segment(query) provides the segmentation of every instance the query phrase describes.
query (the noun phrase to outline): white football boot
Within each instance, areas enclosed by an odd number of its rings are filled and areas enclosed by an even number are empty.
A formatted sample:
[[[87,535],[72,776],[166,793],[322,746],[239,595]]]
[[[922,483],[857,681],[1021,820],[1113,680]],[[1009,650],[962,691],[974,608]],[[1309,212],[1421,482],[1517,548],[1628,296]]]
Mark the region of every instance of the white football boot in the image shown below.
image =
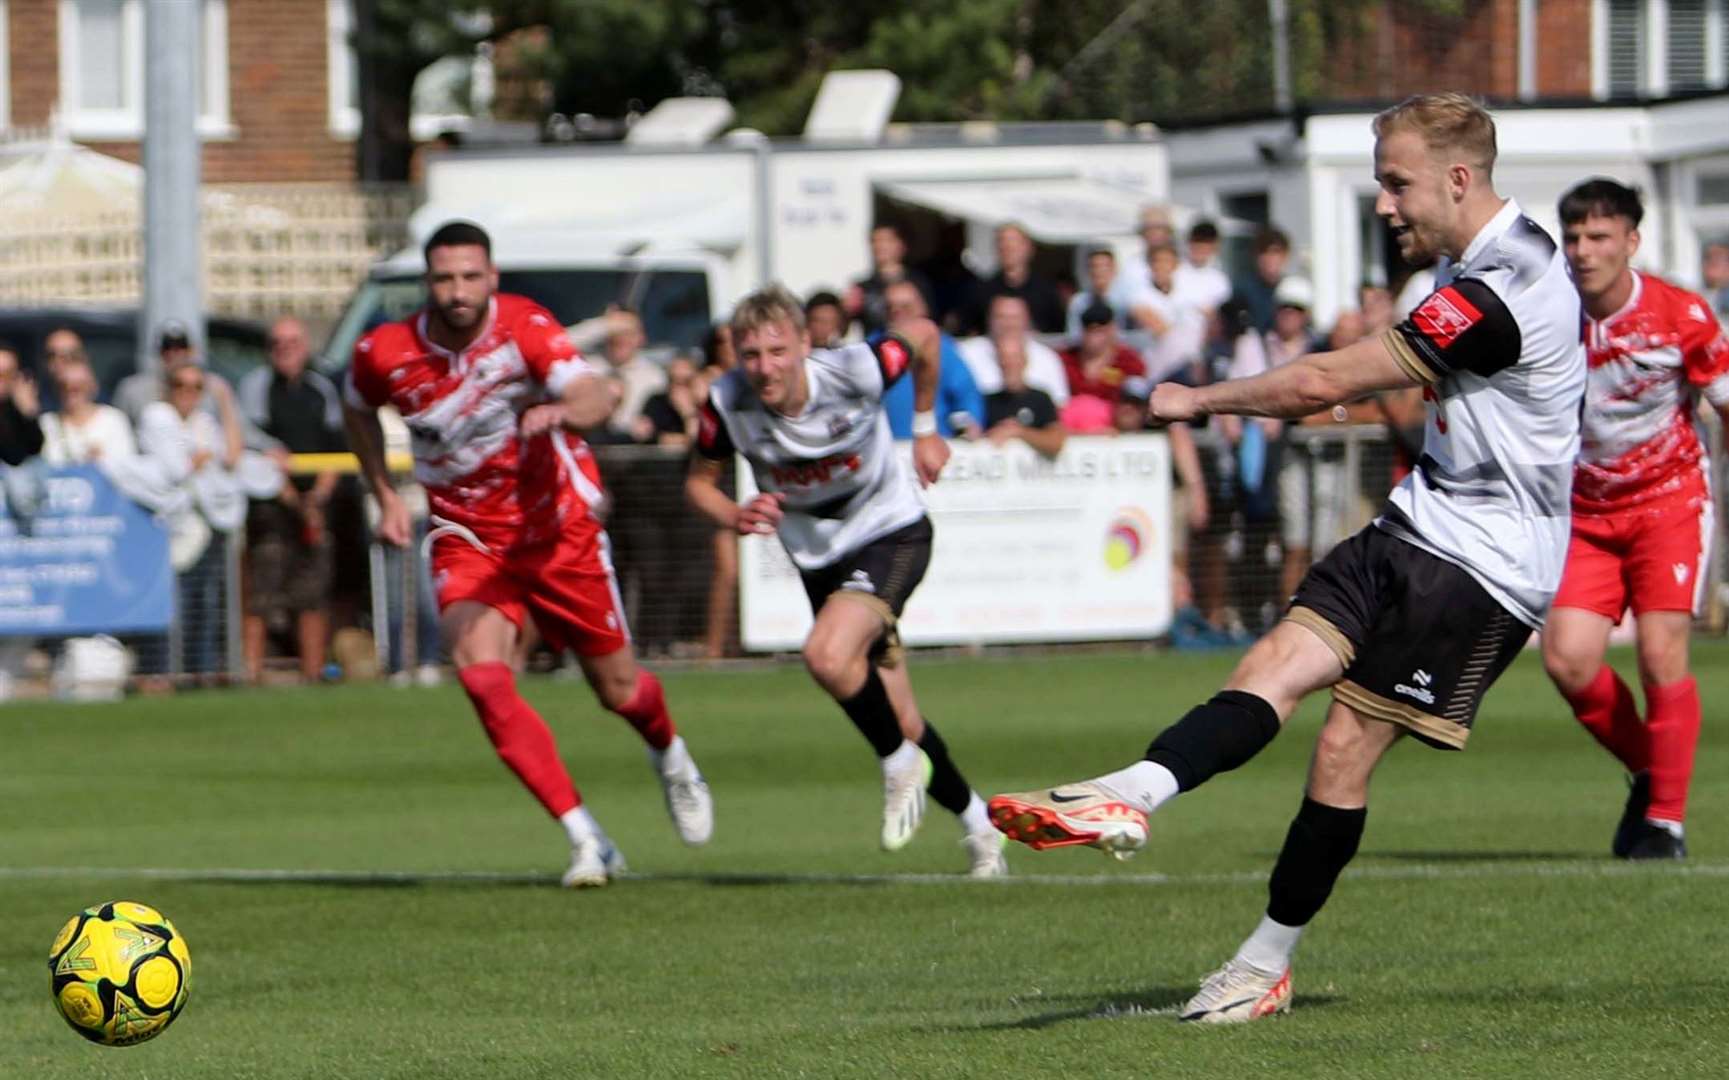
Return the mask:
[[[970,863],[969,878],[994,878],[1007,876],[1009,872],[1004,853],[1007,841],[1006,836],[994,830],[986,832],[970,833],[963,837],[961,843],[966,848]]]
[[[1288,967],[1280,975],[1270,975],[1233,960],[1205,978],[1198,993],[1183,1006],[1179,1014],[1181,1021],[1215,1024],[1241,1023],[1288,1011],[1291,997],[1291,973]]]
[[[680,738],[667,752],[657,755],[651,751],[650,757],[662,786],[667,809],[680,838],[686,845],[699,846],[707,843],[712,836],[714,824],[713,800],[707,784]]]
[[[899,768],[891,768],[885,758],[883,766],[884,803],[881,845],[885,851],[897,851],[909,843],[922,821],[926,802],[926,789],[934,769],[927,755],[920,749],[908,764]]]
[[[995,827],[1014,840],[1040,850],[1079,845],[1091,846],[1122,860],[1131,857],[1145,845],[1148,835],[1147,815],[1102,783],[1088,780],[1032,791],[999,795],[988,800],[989,812]]]
[[[609,837],[602,833],[572,846],[572,862],[560,880],[564,888],[588,888],[605,886],[611,878],[627,869],[622,853]]]

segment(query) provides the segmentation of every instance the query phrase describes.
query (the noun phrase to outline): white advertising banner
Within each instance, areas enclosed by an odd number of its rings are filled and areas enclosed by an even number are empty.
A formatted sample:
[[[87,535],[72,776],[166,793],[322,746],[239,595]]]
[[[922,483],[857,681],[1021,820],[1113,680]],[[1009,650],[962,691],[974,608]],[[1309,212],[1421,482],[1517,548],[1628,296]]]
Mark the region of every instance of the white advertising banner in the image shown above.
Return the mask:
[[[954,440],[952,456],[938,483],[923,491],[935,532],[932,561],[901,619],[902,640],[914,645],[1143,639],[1164,633],[1171,621],[1171,494],[1168,443],[1162,434],[1116,437],[1071,437],[1057,458],[1047,459],[1015,440],[1002,447]],[[740,541],[741,635],[747,651],[780,651],[800,647],[813,619],[796,569],[774,537],[746,537]],[[738,461],[740,501],[756,494],[749,467]],[[910,443],[899,449],[910,460]]]

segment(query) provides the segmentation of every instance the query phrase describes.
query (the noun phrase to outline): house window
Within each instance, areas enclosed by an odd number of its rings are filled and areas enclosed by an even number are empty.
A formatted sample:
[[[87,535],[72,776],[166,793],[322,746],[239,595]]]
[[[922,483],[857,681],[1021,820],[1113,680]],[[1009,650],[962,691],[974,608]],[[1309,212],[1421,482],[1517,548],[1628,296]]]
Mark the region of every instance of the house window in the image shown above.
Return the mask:
[[[1708,86],[1706,41],[1707,7],[1705,0],[1669,0],[1667,27],[1667,82],[1670,92],[1700,91]]]
[[[445,130],[464,130],[472,120],[461,98],[473,78],[474,58],[449,55],[430,64],[418,74],[411,92],[411,136],[420,141],[430,140]],[[361,126],[359,64],[354,42],[355,23],[354,0],[327,0],[327,57],[329,128],[332,134],[344,138],[358,137]]]
[[[70,134],[77,138],[131,140],[143,137],[146,0],[59,0],[59,109]],[[227,0],[200,0],[200,35],[183,59],[199,61],[199,133],[206,138],[231,136],[228,87]]]
[[[1722,88],[1729,84],[1729,37],[1725,25],[1729,0],[1594,0],[1594,92],[1600,98],[1656,97]]]
[[[1607,96],[1614,98],[1635,97],[1641,92],[1643,85],[1644,49],[1644,21],[1642,0],[1607,0]]]

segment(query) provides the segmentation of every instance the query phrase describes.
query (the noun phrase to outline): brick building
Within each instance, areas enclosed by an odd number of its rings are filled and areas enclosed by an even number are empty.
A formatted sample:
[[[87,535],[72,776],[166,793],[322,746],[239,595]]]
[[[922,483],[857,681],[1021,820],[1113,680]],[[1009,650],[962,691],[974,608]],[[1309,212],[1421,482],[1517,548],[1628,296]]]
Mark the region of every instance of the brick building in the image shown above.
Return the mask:
[[[1388,100],[1424,90],[1464,87],[1492,101],[1564,103],[1661,99],[1729,86],[1729,21],[1724,0],[1470,0],[1443,6],[1425,0],[1385,0],[1366,9],[1357,25],[1337,28],[1320,85],[1311,96],[1329,103]]]
[[[352,51],[347,40],[352,0],[165,0],[201,6],[202,39],[192,46],[203,58],[199,128],[203,143],[203,177],[210,183],[340,181],[354,179],[354,137],[359,121],[352,107]],[[136,162],[140,156],[143,107],[144,0],[0,0],[0,33],[4,40],[4,79],[0,89],[0,121],[17,128],[44,128],[54,115],[70,137],[104,153]]]

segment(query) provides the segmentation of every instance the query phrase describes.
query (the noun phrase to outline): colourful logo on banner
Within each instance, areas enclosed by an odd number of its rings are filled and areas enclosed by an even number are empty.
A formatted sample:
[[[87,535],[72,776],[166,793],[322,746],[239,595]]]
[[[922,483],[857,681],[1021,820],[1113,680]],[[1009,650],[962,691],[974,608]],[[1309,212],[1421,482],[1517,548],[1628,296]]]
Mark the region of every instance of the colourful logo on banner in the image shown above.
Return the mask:
[[[1104,558],[1107,566],[1114,571],[1125,570],[1136,562],[1151,543],[1153,526],[1150,520],[1139,510],[1131,509],[1120,511],[1110,524],[1105,539]]]

